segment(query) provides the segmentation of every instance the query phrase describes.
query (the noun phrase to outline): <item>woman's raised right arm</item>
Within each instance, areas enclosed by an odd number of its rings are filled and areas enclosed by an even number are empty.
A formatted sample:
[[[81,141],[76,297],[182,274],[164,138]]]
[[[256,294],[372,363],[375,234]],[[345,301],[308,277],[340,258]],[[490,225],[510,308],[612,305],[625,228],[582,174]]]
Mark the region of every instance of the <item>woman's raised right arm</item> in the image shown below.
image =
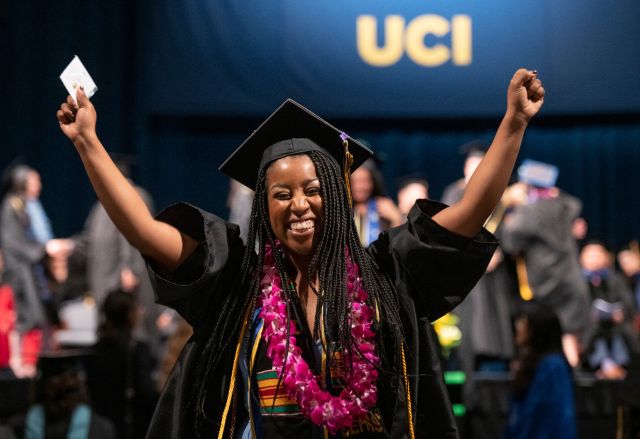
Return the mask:
[[[197,242],[171,225],[155,220],[136,190],[119,171],[98,138],[95,130],[97,115],[94,107],[82,90],[78,88],[77,97],[77,105],[69,95],[56,114],[62,131],[73,143],[79,154],[92,185],[99,199],[113,222],[133,246],[168,272],[174,271],[197,247]]]

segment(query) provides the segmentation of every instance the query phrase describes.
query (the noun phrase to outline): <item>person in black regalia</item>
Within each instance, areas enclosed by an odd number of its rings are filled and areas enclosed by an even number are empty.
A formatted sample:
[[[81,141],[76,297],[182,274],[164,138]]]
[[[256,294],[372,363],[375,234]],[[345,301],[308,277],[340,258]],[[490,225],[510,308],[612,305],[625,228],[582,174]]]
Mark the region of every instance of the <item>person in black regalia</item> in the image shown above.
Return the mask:
[[[220,167],[223,172],[255,190],[248,240],[243,244],[236,226],[188,204],[173,205],[153,218],[133,187],[120,175],[95,133],[96,111],[82,91],[78,91],[78,106],[69,96],[56,115],[63,133],[74,143],[101,202],[125,237],[145,255],[158,300],[178,310],[195,329],[160,398],[147,437],[321,438],[329,436],[359,438],[452,437],[458,437],[429,324],[459,303],[483,273],[497,243],[492,235],[481,229],[508,182],[527,124],[543,104],[544,90],[535,72],[522,69],[515,73],[508,90],[508,108],[489,152],[471,180],[462,201],[450,207],[424,200],[413,206],[406,224],[386,231],[366,250],[360,245],[350,209],[349,174],[371,154],[369,150],[292,100],[285,101]]]

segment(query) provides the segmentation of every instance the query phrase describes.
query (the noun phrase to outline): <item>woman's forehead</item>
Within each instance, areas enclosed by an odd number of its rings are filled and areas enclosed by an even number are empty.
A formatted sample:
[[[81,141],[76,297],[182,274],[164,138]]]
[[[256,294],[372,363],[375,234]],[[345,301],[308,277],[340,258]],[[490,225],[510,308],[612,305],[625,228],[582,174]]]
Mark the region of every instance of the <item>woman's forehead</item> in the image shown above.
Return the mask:
[[[270,164],[266,174],[266,179],[267,185],[275,183],[275,180],[294,180],[299,179],[306,180],[312,178],[317,178],[315,165],[309,156],[305,154],[301,154],[299,155],[294,155],[281,158]]]

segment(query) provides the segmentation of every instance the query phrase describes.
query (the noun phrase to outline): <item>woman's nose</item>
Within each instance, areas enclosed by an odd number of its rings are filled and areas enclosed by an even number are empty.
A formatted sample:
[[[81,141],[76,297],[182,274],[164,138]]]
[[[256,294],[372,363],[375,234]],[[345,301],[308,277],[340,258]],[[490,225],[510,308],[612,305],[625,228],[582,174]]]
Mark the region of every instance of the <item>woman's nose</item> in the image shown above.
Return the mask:
[[[303,193],[302,195],[296,196],[293,197],[292,209],[294,213],[301,214],[307,211],[310,207],[310,206],[309,202],[307,198]]]

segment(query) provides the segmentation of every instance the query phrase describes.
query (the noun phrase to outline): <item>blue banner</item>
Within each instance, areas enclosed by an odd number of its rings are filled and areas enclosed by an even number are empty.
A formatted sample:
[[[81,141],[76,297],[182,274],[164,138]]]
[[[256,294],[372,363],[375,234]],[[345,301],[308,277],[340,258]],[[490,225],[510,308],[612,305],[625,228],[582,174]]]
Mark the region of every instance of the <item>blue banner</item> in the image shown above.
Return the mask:
[[[495,116],[504,112],[506,88],[514,71],[521,66],[539,70],[548,93],[545,114],[611,113],[640,111],[640,45],[640,1],[621,0],[614,3],[595,0],[563,1],[379,0],[199,0],[183,1],[159,0],[152,2],[150,29],[144,43],[143,71],[149,79],[146,91],[150,99],[150,111],[157,114],[197,114],[262,116],[290,96],[323,115],[333,117],[428,117]]]

